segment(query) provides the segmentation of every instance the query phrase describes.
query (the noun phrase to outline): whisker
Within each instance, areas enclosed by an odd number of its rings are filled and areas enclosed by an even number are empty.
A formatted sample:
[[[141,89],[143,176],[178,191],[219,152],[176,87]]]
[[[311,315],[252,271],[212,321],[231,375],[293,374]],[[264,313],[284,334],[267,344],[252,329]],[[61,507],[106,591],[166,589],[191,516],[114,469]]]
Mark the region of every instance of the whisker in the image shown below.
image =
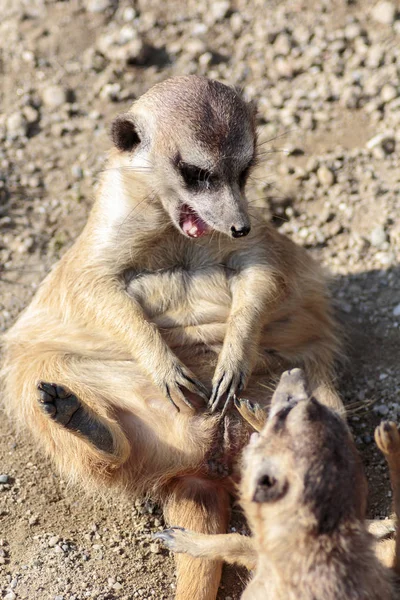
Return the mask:
[[[289,129],[291,130],[287,130],[280,134],[277,134],[277,135],[262,142],[257,141],[257,147],[259,147],[276,140],[288,135],[288,134],[296,132],[296,129]]]

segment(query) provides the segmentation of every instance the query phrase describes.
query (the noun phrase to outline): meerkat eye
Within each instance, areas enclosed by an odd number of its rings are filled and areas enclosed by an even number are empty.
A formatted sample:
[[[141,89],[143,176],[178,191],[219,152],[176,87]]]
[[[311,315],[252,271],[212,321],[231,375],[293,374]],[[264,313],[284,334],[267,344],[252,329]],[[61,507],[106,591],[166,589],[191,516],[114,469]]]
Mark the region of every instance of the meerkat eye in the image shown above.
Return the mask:
[[[179,171],[186,185],[191,188],[200,186],[202,184],[206,184],[212,182],[212,174],[206,170],[193,165],[191,165],[184,163],[180,163],[179,167]]]
[[[253,157],[248,164],[239,175],[239,184],[242,189],[244,187],[246,183],[250,173],[255,164],[255,158]]]
[[[244,187],[247,181],[250,171],[250,166],[247,167],[241,172],[239,176],[239,183],[240,187]]]

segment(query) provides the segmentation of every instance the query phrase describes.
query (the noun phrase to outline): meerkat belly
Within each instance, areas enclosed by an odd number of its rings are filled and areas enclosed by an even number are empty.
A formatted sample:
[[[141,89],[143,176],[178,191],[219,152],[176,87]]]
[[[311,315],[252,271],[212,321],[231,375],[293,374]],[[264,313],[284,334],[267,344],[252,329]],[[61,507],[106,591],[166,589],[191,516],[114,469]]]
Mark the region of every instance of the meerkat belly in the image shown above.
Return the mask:
[[[147,272],[133,275],[128,284],[127,292],[139,302],[148,318],[156,324],[172,346],[222,343],[225,334],[226,322],[229,314],[231,303],[231,295],[227,276],[224,268],[220,266],[211,266],[193,270],[188,270],[180,268],[164,269],[156,272]]]

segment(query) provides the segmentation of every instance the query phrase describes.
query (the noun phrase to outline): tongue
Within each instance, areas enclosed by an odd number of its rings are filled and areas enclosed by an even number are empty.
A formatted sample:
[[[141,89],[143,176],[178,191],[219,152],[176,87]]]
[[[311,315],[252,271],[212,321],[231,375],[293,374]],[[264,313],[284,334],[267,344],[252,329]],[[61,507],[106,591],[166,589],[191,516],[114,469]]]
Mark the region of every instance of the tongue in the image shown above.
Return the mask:
[[[196,212],[187,205],[183,205],[181,210],[180,221],[180,225],[184,233],[190,237],[196,238],[204,235],[209,232],[209,227],[199,216]]]

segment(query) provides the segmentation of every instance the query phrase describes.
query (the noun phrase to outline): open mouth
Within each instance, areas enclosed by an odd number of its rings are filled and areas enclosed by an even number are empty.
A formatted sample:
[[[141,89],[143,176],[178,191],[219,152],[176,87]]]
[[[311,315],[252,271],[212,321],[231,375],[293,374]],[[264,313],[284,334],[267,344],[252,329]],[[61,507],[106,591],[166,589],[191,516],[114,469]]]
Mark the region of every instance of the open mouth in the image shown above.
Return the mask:
[[[192,208],[185,204],[181,208],[179,223],[182,230],[186,235],[193,238],[197,238],[209,233],[211,229],[208,224],[204,222],[201,218]]]

